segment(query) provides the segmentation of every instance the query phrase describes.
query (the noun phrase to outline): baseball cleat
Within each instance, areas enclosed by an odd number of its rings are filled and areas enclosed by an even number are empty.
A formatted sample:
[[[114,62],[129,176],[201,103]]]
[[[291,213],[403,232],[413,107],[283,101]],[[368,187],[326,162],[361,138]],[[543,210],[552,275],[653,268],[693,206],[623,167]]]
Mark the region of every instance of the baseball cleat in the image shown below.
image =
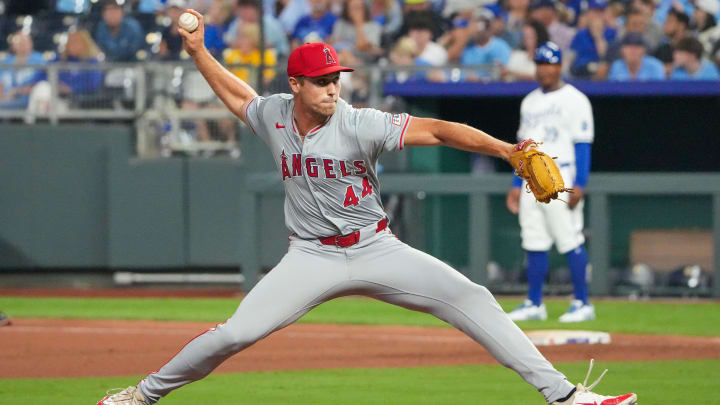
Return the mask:
[[[608,370],[604,370],[598,379],[589,386],[585,386],[590,375],[594,363],[594,359],[591,359],[588,372],[582,384],[578,384],[574,393],[571,397],[564,401],[560,402],[554,402],[550,405],[635,405],[637,402],[637,395],[634,393],[629,393],[618,396],[605,396],[597,394],[591,391],[601,380]]]
[[[570,307],[566,313],[559,317],[559,321],[564,323],[579,322],[594,320],[595,316],[594,306],[590,304],[583,304],[583,302],[579,300],[572,300]]]
[[[518,307],[512,311],[508,315],[512,321],[517,321],[540,320],[547,320],[547,312],[544,303],[539,306],[534,305],[530,300],[526,299],[523,304]]]
[[[136,386],[131,386],[123,390],[119,388],[110,390],[107,392],[107,396],[102,399],[97,405],[149,405],[150,403],[146,400],[142,394],[137,388]],[[122,391],[112,394],[110,391],[120,390]]]

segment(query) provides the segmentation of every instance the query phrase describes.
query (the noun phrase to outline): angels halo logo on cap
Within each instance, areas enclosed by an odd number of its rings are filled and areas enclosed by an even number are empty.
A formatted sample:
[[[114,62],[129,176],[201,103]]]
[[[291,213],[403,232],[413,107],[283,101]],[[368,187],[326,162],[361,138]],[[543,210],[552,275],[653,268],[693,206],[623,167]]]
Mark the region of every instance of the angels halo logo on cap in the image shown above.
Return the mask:
[[[322,49],[326,56],[326,64],[330,65],[334,65],[337,64],[332,55],[329,48],[325,47]]]
[[[333,47],[324,43],[308,43],[299,47],[292,52],[288,60],[287,72],[289,77],[296,77],[300,76],[315,77],[321,76],[336,72],[351,72],[355,69],[339,65],[337,54]]]

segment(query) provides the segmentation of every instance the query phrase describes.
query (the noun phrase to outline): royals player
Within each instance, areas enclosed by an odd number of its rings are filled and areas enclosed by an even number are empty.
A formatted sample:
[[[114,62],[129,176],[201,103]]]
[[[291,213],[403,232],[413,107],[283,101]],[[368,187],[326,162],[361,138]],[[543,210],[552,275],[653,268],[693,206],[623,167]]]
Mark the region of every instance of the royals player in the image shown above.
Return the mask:
[[[513,178],[513,186],[507,196],[508,209],[519,216],[523,249],[527,251],[527,273],[529,285],[528,299],[508,315],[515,321],[534,320],[545,320],[548,316],[542,300],[542,290],[549,266],[548,252],[554,243],[558,252],[566,256],[571,272],[574,294],[569,310],[558,319],[562,322],[577,322],[595,319],[594,307],[589,303],[586,276],[588,261],[584,246],[583,225],[583,190],[587,183],[590,166],[590,152],[593,139],[593,119],[591,106],[588,98],[574,87],[561,79],[562,55],[558,45],[548,41],[536,49],[534,60],[537,66],[536,77],[541,87],[526,95],[521,104],[521,119],[518,135],[518,140],[533,139],[542,143],[542,150],[549,155],[555,157],[566,185],[573,188],[573,192],[565,195],[569,202],[554,200],[547,204],[538,203],[531,194],[521,192],[525,186],[518,177]]]
[[[486,347],[493,356],[539,390],[549,403],[566,404],[590,403],[635,404],[635,394],[612,397],[597,395],[581,384],[575,387],[542,356],[525,335],[506,315],[487,289],[474,283],[442,262],[401,242],[391,233],[381,205],[376,166],[380,152],[402,149],[411,145],[446,145],[505,158],[514,147],[468,126],[444,121],[389,114],[371,109],[356,109],[338,98],[340,72],[353,70],[338,64],[335,49],[323,43],[306,44],[293,51],[288,60],[289,85],[293,93],[262,97],[219,64],[203,47],[202,15],[193,12],[200,20],[200,27],[192,33],[181,31],[185,48],[220,99],[268,145],[286,192],[285,212],[286,224],[291,232],[289,250],[278,264],[249,292],[231,318],[192,340],[166,364],[137,384],[101,400],[99,405],[137,405],[154,403],[175,389],[204,377],[225,360],[273,332],[291,324],[317,305],[336,297],[359,294],[412,309],[430,313],[450,323]]]

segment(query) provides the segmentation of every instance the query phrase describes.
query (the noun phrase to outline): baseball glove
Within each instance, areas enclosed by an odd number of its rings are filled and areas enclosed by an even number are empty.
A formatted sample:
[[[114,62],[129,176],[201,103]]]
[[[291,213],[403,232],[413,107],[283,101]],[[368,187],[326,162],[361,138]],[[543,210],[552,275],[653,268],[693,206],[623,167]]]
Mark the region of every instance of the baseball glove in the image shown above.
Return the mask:
[[[551,157],[537,149],[539,144],[531,139],[520,141],[515,147],[515,151],[510,154],[509,160],[514,169],[516,175],[526,180],[529,191],[533,193],[537,201],[544,203],[548,203],[554,199],[558,199],[559,192],[572,192],[572,189],[565,188],[564,182],[558,167]]]

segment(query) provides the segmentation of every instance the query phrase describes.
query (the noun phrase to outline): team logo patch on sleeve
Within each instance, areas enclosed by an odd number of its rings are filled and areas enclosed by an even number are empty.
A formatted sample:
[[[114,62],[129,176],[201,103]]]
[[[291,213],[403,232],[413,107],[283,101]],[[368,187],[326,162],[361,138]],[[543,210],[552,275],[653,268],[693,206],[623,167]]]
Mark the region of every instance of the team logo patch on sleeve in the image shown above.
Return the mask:
[[[400,114],[393,114],[392,119],[392,124],[397,126],[401,126],[402,120],[402,115]]]

